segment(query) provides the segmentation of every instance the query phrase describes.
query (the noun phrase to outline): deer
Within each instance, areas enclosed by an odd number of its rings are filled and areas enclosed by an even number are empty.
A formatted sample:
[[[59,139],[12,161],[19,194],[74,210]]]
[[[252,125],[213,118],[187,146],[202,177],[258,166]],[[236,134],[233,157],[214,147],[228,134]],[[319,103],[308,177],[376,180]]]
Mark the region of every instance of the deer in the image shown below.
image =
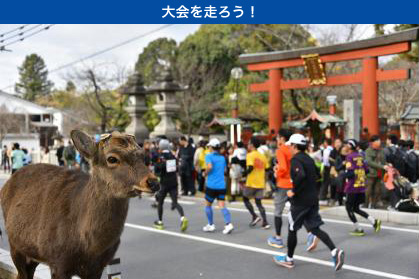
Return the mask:
[[[76,275],[83,279],[99,279],[108,262],[112,260],[118,248],[128,211],[130,198],[146,193],[152,193],[158,190],[159,186],[156,178],[144,164],[144,153],[137,143],[134,136],[116,132],[104,136],[97,143],[91,136],[79,130],[73,130],[70,134],[74,145],[81,155],[88,159],[92,167],[89,173],[48,164],[37,164],[25,166],[14,173],[1,190],[0,195],[6,230],[9,239],[11,256],[18,272],[17,279],[33,279],[35,270],[39,263],[46,263],[50,267],[52,279],[69,279]]]

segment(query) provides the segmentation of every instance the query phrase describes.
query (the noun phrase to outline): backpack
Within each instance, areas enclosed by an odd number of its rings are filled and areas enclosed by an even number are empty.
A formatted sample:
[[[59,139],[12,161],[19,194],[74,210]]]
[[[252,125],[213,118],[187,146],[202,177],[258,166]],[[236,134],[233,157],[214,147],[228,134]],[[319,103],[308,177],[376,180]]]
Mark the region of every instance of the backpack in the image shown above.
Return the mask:
[[[417,154],[413,151],[406,155],[406,170],[407,178],[408,178],[410,182],[414,183],[418,180],[419,172],[419,158]]]
[[[400,200],[395,206],[396,210],[403,212],[410,212],[414,213],[419,212],[419,202],[412,198],[408,199]]]
[[[66,160],[71,161],[75,160],[76,154],[76,152],[74,146],[67,146],[66,148],[65,146],[64,152],[64,156]]]
[[[396,196],[400,199],[408,199],[413,191],[410,181],[406,178],[401,176],[398,176],[394,181],[394,185],[395,189],[394,189]]]
[[[390,152],[388,160],[399,172],[402,176],[406,176],[406,158],[407,154],[400,149],[402,148],[390,147]]]

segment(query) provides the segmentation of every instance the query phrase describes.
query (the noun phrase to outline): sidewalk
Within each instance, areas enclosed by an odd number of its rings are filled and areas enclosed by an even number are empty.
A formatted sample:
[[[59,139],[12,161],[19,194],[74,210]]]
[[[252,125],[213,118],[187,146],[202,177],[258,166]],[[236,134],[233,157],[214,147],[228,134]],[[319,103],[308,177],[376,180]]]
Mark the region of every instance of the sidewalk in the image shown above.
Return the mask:
[[[384,222],[389,222],[398,224],[409,225],[419,225],[419,213],[413,213],[394,211],[390,211],[382,209],[367,209],[363,208],[362,210],[366,211],[369,214],[374,217],[379,219]],[[336,207],[331,207],[322,209],[321,212],[322,216],[330,216],[347,217],[347,213],[344,206],[338,206]]]

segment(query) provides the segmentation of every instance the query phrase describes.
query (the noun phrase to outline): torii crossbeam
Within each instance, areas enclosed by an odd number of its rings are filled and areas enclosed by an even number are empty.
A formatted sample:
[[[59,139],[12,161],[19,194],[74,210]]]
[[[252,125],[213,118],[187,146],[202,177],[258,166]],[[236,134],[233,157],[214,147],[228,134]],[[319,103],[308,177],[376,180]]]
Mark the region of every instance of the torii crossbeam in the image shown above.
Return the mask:
[[[362,84],[362,127],[367,127],[371,134],[379,134],[378,83],[384,81],[404,80],[409,78],[409,71],[404,69],[394,70],[383,70],[378,68],[378,57],[382,56],[407,52],[411,50],[411,42],[418,41],[419,37],[419,28],[415,28],[404,31],[360,41],[323,47],[315,47],[286,51],[281,51],[240,55],[239,59],[241,64],[246,65],[249,71],[269,71],[269,80],[263,83],[252,84],[249,89],[253,92],[269,92],[269,128],[277,133],[282,124],[283,111],[282,106],[282,91],[289,89],[301,89],[311,87],[309,79],[293,80],[286,80],[282,78],[282,69],[287,68],[304,66],[303,55],[318,54],[322,63],[356,60],[362,60],[362,70],[358,73],[343,75],[328,76],[325,84],[315,86],[334,86],[352,84]]]

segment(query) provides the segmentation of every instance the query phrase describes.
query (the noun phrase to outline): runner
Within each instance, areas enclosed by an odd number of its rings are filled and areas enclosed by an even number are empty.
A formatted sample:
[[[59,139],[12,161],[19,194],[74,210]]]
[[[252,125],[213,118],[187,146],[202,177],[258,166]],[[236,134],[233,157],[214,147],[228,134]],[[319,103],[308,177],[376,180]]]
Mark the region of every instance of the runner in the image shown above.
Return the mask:
[[[334,267],[336,271],[342,268],[344,261],[344,251],[335,247],[328,234],[320,229],[323,222],[319,214],[319,205],[318,192],[316,188],[316,173],[314,160],[305,152],[307,147],[307,141],[303,135],[299,134],[293,134],[287,143],[291,145],[291,149],[294,156],[291,161],[291,178],[293,182],[293,188],[286,193],[291,199],[291,206],[289,216],[288,251],[285,255],[274,256],[274,261],[280,265],[289,268],[294,268],[293,254],[297,244],[297,232],[303,224],[315,235],[327,245],[331,252],[334,263]]]
[[[154,224],[155,228],[163,230],[164,226],[162,221],[163,213],[163,207],[164,201],[168,193],[170,195],[172,202],[172,208],[176,208],[181,218],[181,231],[183,232],[187,230],[188,224],[188,219],[184,215],[183,208],[179,205],[177,200],[178,190],[177,176],[176,159],[174,155],[170,152],[169,147],[169,141],[165,139],[161,139],[159,143],[159,149],[160,153],[157,161],[155,164],[155,172],[160,178],[161,189],[156,196],[157,202],[158,216],[158,220]]]
[[[265,209],[262,204],[262,200],[264,196],[265,180],[265,171],[268,167],[267,161],[264,155],[257,151],[257,149],[260,145],[259,141],[256,137],[252,137],[249,144],[249,149],[250,153],[248,155],[247,153],[246,162],[247,167],[246,172],[247,174],[246,185],[243,190],[243,200],[246,207],[252,216],[252,220],[249,225],[253,227],[259,222],[261,221],[261,218],[256,214],[252,205],[249,199],[254,197],[255,201],[263,220],[262,226],[264,229],[268,229],[271,227],[267,221]]]
[[[208,221],[207,225],[203,227],[203,231],[208,232],[212,232],[216,230],[213,220],[213,215],[212,204],[216,198],[218,201],[218,205],[221,209],[225,224],[223,234],[229,234],[233,231],[234,227],[231,222],[231,215],[229,211],[225,206],[226,184],[224,176],[226,171],[227,164],[224,156],[219,153],[220,147],[220,143],[218,139],[214,138],[210,140],[209,145],[210,153],[205,157],[206,167],[207,183],[205,191],[206,206],[205,210]]]
[[[344,191],[346,195],[346,210],[350,219],[353,223],[355,228],[350,234],[356,236],[364,236],[365,233],[358,223],[355,214],[356,213],[369,221],[372,225],[376,233],[379,232],[381,228],[381,222],[379,219],[375,219],[367,213],[360,209],[360,205],[365,202],[366,172],[368,169],[363,157],[357,152],[357,140],[351,139],[345,143],[351,152],[346,157],[346,163],[345,165],[346,169],[344,179],[345,177],[345,182]]]
[[[277,139],[278,149],[277,147],[276,154],[277,164],[275,167],[275,172],[277,188],[274,194],[274,207],[275,205],[274,219],[276,235],[268,238],[268,245],[278,248],[283,248],[284,246],[281,235],[282,225],[282,215],[285,205],[288,200],[287,191],[293,187],[290,175],[291,161],[292,155],[290,146],[285,144],[289,139],[292,133],[288,130],[284,129],[280,129]],[[313,251],[317,246],[318,242],[318,238],[309,232],[307,240],[307,251]]]

